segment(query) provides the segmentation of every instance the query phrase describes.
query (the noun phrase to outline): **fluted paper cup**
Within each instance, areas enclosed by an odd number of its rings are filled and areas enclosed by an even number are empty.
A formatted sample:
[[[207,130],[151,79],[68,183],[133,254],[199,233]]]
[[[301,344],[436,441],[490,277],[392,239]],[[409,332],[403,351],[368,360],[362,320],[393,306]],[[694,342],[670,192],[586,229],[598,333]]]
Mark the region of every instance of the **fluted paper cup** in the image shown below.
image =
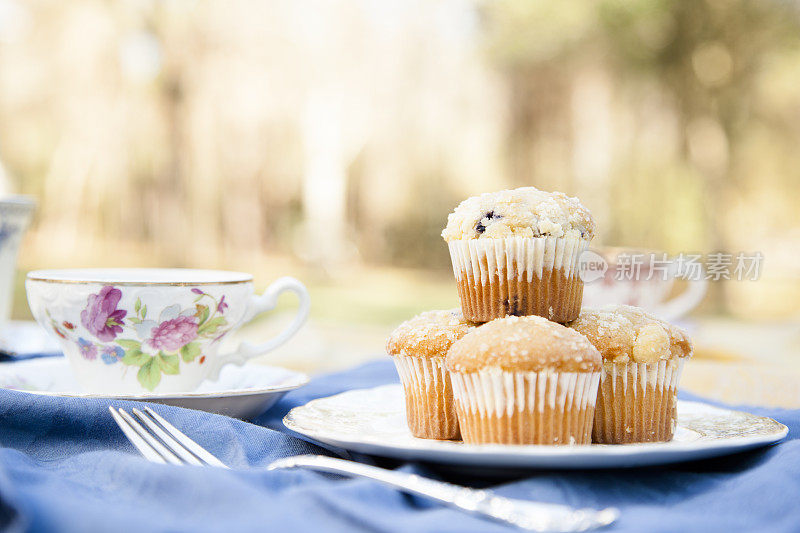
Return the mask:
[[[600,372],[517,372],[485,370],[471,373],[450,372],[462,436],[465,443],[534,444],[590,444],[591,433]]]
[[[404,389],[407,421],[411,433],[415,436],[421,438],[444,440],[460,439],[459,426],[453,398],[453,391],[449,374],[444,365],[444,357],[436,357],[428,358],[397,355],[393,358]]]
[[[583,282],[579,275],[578,263],[580,255],[588,246],[589,241],[585,239],[552,237],[509,237],[493,239],[465,239],[452,241],[448,244],[463,314],[468,320],[479,323],[510,315],[539,315],[561,324],[576,319],[580,311],[583,291]]]
[[[605,363],[599,388],[592,439],[594,443],[609,444],[670,441],[673,437],[677,420],[677,389],[684,362],[681,358],[647,363]]]

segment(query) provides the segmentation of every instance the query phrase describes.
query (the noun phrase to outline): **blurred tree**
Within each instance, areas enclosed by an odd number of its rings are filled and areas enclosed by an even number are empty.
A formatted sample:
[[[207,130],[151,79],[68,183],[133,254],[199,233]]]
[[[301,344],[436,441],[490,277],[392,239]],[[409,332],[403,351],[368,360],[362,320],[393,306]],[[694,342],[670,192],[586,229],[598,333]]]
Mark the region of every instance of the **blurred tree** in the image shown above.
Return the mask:
[[[617,112],[611,128],[618,137],[609,148],[618,152],[616,168],[602,168],[616,174],[612,182],[601,172],[595,177],[616,193],[602,198],[606,239],[621,244],[668,248],[671,232],[692,232],[692,223],[700,222],[703,232],[694,244],[705,251],[728,250],[741,243],[732,238],[743,229],[740,224],[732,224],[727,213],[738,192],[763,179],[743,162],[753,129],[766,120],[777,137],[785,127],[761,111],[759,88],[766,64],[778,54],[797,49],[800,40],[800,19],[795,3],[753,0],[613,0],[558,3],[506,0],[482,5],[489,56],[507,79],[511,111],[507,130],[509,167],[513,183],[533,182],[555,188],[554,181],[572,193],[581,193],[573,180],[576,131],[564,130],[576,108],[567,96],[588,67],[606,70],[619,100],[611,104]],[[640,165],[648,126],[645,122],[659,122],[656,141],[644,158],[668,163],[648,171]],[[723,284],[715,284],[717,308],[724,304]],[[602,128],[593,143],[603,147],[607,128]],[[683,203],[694,194],[698,194],[694,210]],[[692,221],[698,208],[704,209],[704,219]],[[632,110],[635,118],[628,126],[623,123]],[[583,91],[584,99],[592,99],[592,91]],[[699,189],[690,176],[700,177]],[[627,127],[639,134],[625,135]],[[674,150],[675,158],[663,157]],[[669,127],[673,116],[677,125]]]
[[[447,214],[462,198],[485,191],[529,184],[579,195],[595,214],[600,232],[598,243],[680,251],[761,250],[777,283],[730,287],[727,309],[759,300],[761,309],[797,310],[800,270],[793,251],[800,243],[800,150],[800,92],[800,35],[796,3],[771,0],[587,0],[571,2],[512,0],[384,0],[264,2],[236,0],[197,3],[83,0],[62,3],[2,0],[4,21],[0,26],[0,167],[21,192],[39,195],[40,206],[29,249],[31,264],[238,266],[272,261],[276,256],[305,265],[358,262],[447,270],[447,252],[439,236]]]

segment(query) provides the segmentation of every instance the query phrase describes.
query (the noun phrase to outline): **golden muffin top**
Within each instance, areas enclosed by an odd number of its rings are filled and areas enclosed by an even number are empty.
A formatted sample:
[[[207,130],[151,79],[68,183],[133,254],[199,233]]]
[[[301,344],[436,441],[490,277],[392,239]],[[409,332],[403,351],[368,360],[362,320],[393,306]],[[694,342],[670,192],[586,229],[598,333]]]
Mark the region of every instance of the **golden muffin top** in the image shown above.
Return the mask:
[[[438,310],[424,312],[403,323],[394,330],[387,342],[386,350],[389,355],[405,355],[417,357],[444,357],[452,345],[462,337],[475,328],[475,325],[465,320],[460,309]]]
[[[591,239],[594,233],[594,222],[590,213],[577,198],[568,196],[560,192],[545,192],[532,187],[525,187],[488,193],[469,198],[460,203],[448,217],[447,225],[441,236],[447,241],[482,238],[502,238],[515,236],[530,237],[542,237],[546,236]]]
[[[452,346],[446,358],[446,366],[452,372],[474,372],[487,369],[496,369],[510,371],[537,371],[548,370],[567,372],[586,372],[599,371],[603,365],[601,355],[584,336],[566,327],[538,316],[512,316],[493,320],[470,332]]]
[[[571,322],[568,326],[585,335],[589,340],[601,353],[605,361],[623,363],[627,362],[646,363],[679,357],[689,357],[693,354],[691,340],[683,330],[653,316],[638,307],[623,305],[613,305],[597,309],[586,308],[582,310],[578,318]]]

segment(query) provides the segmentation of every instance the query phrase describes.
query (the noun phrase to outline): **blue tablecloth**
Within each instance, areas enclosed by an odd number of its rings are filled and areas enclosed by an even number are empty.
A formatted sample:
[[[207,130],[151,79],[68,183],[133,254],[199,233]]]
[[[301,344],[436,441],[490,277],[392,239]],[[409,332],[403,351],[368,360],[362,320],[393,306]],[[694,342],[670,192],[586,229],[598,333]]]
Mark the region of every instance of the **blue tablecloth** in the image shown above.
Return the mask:
[[[398,381],[390,361],[379,361],[342,373],[315,378],[308,386],[287,395],[279,404],[252,424],[205,413],[156,405],[159,412],[235,469],[226,470],[155,465],[144,461],[124,438],[108,414],[106,401],[49,398],[0,389],[0,530],[17,531],[388,531],[440,532],[507,531],[511,529],[405,495],[366,480],[356,480],[304,471],[266,471],[260,468],[276,458],[303,453],[328,453],[323,449],[286,434],[279,422],[288,409],[312,399],[350,389]],[[775,418],[790,427],[789,440],[777,446],[726,458],[655,468],[606,471],[536,472],[521,480],[498,482],[472,480],[473,485],[492,485],[502,495],[582,506],[619,506],[623,515],[612,531],[800,531],[800,411],[750,408],[754,412]],[[431,477],[470,482],[469,471],[455,475],[420,464],[392,465],[383,459],[382,463]],[[112,402],[125,408],[135,405],[128,402]]]

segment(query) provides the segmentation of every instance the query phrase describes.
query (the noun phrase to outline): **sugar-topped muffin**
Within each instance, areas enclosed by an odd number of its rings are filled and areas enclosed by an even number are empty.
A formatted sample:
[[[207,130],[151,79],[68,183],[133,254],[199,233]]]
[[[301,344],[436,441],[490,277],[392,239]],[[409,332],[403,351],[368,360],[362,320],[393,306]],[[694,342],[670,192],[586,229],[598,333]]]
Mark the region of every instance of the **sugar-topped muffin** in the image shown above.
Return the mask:
[[[387,342],[387,353],[392,356],[404,389],[408,426],[413,435],[421,438],[442,439],[456,439],[460,436],[451,383],[448,373],[444,366],[445,357],[451,345],[476,327],[465,320],[459,309],[424,312],[403,323],[394,330]]]
[[[387,342],[386,351],[391,355],[399,355],[419,357],[442,357],[454,343],[476,326],[466,321],[460,309],[425,311],[424,312],[403,323],[394,330]]]
[[[568,325],[585,335],[602,354],[604,361],[620,363],[634,362],[639,363],[651,363],[663,359],[684,358],[692,355],[692,346],[687,334],[681,329],[651,315],[640,308],[626,305],[615,305],[596,309],[584,308],[578,318]]]
[[[569,326],[587,337],[603,356],[603,370],[595,414],[593,440],[598,443],[615,444],[638,442],[669,441],[673,438],[677,417],[676,406],[678,385],[684,361],[692,355],[692,342],[683,330],[651,315],[639,308],[625,305],[614,305],[596,309],[585,309]]]
[[[594,223],[591,214],[576,197],[570,197],[560,192],[547,192],[531,187],[522,187],[517,189],[486,193],[464,200],[448,217],[447,225],[441,236],[447,241],[478,238],[503,238],[511,236],[530,237],[550,236],[555,237],[592,238],[594,231]]]
[[[602,359],[599,353],[584,336],[561,325],[537,316],[498,318],[470,332],[453,345],[447,355],[446,364],[452,381],[462,437],[468,443],[538,444],[588,444],[591,440],[591,430]]]
[[[483,322],[509,315],[539,315],[560,323],[575,319],[579,312],[582,298],[583,284],[578,272],[578,259],[594,235],[594,222],[590,213],[578,200],[559,192],[545,192],[531,186],[484,194],[464,200],[450,215],[442,236],[448,244],[462,308],[466,318],[474,322]]]
[[[447,364],[450,371],[467,372],[476,372],[488,369],[511,371],[539,372],[545,370],[552,370],[568,372],[584,372],[599,371],[601,367],[601,358],[598,352],[585,336],[577,334],[571,329],[537,316],[528,317],[508,317],[491,321],[474,334],[466,336],[452,347],[447,357]]]

